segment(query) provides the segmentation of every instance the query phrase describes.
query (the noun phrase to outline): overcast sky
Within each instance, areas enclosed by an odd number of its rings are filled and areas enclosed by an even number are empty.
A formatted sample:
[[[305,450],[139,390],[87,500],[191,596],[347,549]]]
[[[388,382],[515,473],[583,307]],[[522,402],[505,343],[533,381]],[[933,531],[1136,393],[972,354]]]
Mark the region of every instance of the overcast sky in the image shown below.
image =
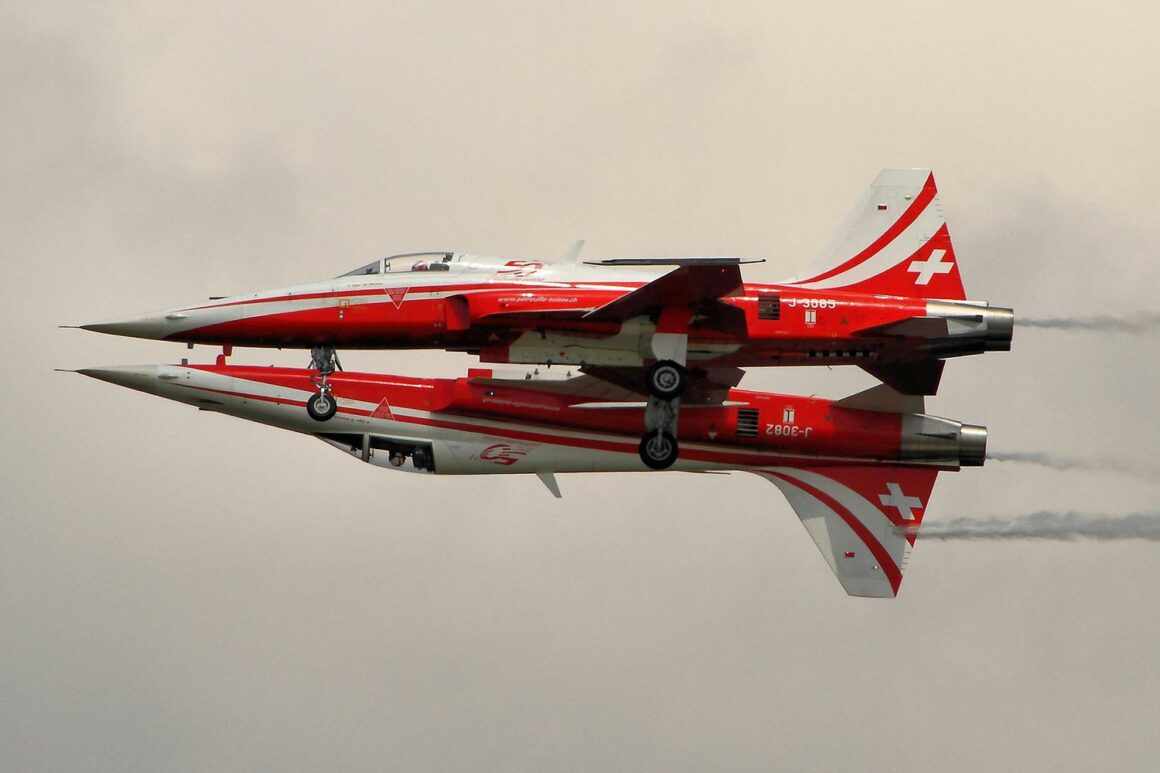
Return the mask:
[[[493,770],[1153,770],[1160,711],[1157,543],[919,543],[896,601],[847,599],[778,490],[754,476],[586,475],[561,477],[562,502],[526,476],[433,479],[374,470],[313,441],[51,370],[175,360],[184,349],[55,328],[241,291],[331,276],[389,252],[445,247],[488,254],[557,255],[581,237],[592,255],[731,254],[769,258],[746,275],[771,282],[799,271],[882,166],[934,167],[969,295],[1044,316],[1157,309],[1160,98],[1154,3],[792,3],[346,3],[0,3],[0,304],[6,389],[0,404],[0,768],[16,771]],[[993,449],[1154,459],[1159,433],[1157,339],[1017,330],[1013,352],[951,362],[931,412],[989,426]],[[1063,473],[995,463],[941,477],[927,518],[1014,514],[1045,508],[1116,512],[1155,509],[1156,483],[1103,473]],[[746,386],[839,397],[873,384],[850,370],[751,371]],[[455,376],[473,362],[464,355],[373,353],[343,355],[347,367]],[[237,362],[305,364],[303,353],[243,350]]]

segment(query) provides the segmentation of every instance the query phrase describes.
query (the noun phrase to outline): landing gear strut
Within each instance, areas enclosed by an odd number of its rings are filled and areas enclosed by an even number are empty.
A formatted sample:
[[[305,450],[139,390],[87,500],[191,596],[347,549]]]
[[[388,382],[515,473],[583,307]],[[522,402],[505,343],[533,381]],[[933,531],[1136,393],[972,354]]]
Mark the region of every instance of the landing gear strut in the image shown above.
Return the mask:
[[[330,346],[314,346],[311,350],[311,369],[318,373],[311,379],[319,390],[307,400],[306,406],[308,414],[315,420],[321,422],[327,421],[333,417],[337,411],[337,402],[332,394],[332,389],[329,383],[329,376],[337,369],[341,369],[334,348]]]
[[[663,470],[672,466],[678,458],[677,425],[681,397],[689,380],[686,368],[687,335],[683,333],[657,333],[653,335],[652,348],[656,361],[645,373],[646,389],[649,395],[645,411],[645,431],[639,446],[639,455],[646,467],[655,470]]]

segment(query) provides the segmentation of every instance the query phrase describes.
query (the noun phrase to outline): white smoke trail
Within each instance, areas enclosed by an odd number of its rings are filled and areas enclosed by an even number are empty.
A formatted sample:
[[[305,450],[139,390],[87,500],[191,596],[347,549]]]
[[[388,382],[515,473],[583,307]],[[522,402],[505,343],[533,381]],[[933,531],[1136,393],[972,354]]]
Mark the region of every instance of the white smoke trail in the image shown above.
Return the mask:
[[[1142,311],[1124,315],[1100,315],[1084,317],[1016,317],[1016,325],[1026,327],[1085,332],[1112,332],[1142,335],[1160,333],[1160,312],[1150,311]]]
[[[1160,483],[1160,465],[1150,464],[1148,462],[1108,457],[1090,457],[1082,458],[1043,452],[1014,452],[988,451],[987,460],[1032,464],[1055,470],[1064,471],[1074,470],[1110,472],[1136,478],[1155,483]]]
[[[1046,540],[1065,541],[1088,539],[1101,541],[1122,540],[1137,540],[1160,541],[1160,511],[1155,511],[1110,515],[1071,512],[1039,511],[1008,518],[987,518],[959,517],[944,521],[926,522],[916,529],[907,530],[926,540]]]

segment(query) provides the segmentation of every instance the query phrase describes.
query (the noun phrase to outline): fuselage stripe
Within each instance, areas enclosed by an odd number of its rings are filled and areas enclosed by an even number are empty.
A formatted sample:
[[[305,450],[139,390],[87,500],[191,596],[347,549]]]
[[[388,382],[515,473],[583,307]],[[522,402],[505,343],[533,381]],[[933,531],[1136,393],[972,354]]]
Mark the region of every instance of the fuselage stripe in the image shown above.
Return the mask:
[[[493,426],[470,423],[471,417],[456,421],[425,416],[408,415],[414,410],[392,405],[394,421],[478,434],[505,437],[553,445],[623,453],[638,453],[637,444],[615,439],[623,436],[607,435],[608,439],[559,434],[549,434],[531,429],[514,428],[509,426]],[[760,469],[771,466],[801,464],[802,459],[767,451],[748,452],[736,451],[717,451],[694,446],[682,448],[680,458],[724,465],[734,465],[748,469]],[[233,397],[270,403],[302,407],[306,406],[306,400],[181,384],[185,388]],[[808,460],[813,464],[832,462],[840,464],[897,464],[896,461],[836,457],[830,458],[813,456]],[[342,405],[343,398],[336,396],[339,400],[338,412],[355,416],[371,416],[374,410]]]
[[[628,292],[644,283],[626,283],[621,285],[585,283],[548,283],[531,281],[522,283],[504,282],[484,282],[417,286],[401,285],[397,287],[383,286],[364,288],[334,289],[322,291],[259,297],[180,309],[184,311],[195,311],[257,304],[370,296],[383,296],[389,300],[389,291],[394,289],[405,290],[408,296],[426,293],[436,294],[509,290],[525,290],[541,292],[554,289],[563,290],[594,290],[612,292],[621,291]]]

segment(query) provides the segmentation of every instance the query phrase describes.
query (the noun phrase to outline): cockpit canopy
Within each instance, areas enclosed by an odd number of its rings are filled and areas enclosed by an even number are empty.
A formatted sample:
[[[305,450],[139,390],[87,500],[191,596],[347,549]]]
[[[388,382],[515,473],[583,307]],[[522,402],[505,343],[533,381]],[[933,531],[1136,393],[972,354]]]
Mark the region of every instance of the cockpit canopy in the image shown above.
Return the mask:
[[[340,275],[342,277],[418,271],[448,271],[454,256],[454,252],[419,252],[401,254],[382,258]]]

